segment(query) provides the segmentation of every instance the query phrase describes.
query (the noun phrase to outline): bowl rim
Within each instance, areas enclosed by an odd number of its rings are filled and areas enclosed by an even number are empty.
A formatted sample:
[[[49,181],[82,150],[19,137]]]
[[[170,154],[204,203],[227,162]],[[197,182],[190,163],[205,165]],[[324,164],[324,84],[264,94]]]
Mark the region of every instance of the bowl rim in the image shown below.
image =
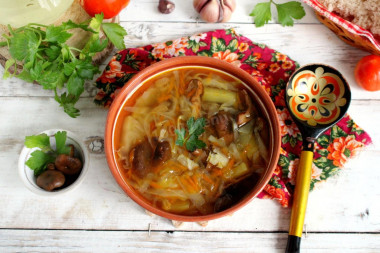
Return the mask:
[[[163,60],[153,64],[134,75],[122,88],[111,105],[107,116],[104,141],[106,158],[111,173],[116,181],[125,193],[134,201],[142,207],[151,212],[165,218],[173,220],[189,222],[195,222],[206,221],[223,217],[235,212],[250,202],[262,191],[269,181],[276,167],[280,153],[280,146],[281,142],[280,127],[275,107],[270,97],[265,90],[253,77],[243,70],[233,64],[214,58],[203,56],[181,56]],[[255,188],[256,190],[250,192],[236,204],[221,212],[204,215],[194,216],[180,215],[167,212],[155,207],[137,195],[134,191],[121,177],[118,171],[118,167],[115,161],[113,146],[113,134],[115,130],[116,122],[119,113],[125,101],[131,98],[129,95],[134,93],[144,86],[144,84],[137,86],[148,78],[158,73],[161,73],[173,68],[192,66],[206,67],[221,71],[233,76],[241,81],[251,88],[260,101],[265,110],[272,125],[273,135],[273,151],[272,158],[268,164],[268,170],[260,179]]]
[[[50,137],[59,131],[67,131],[67,138],[69,138],[76,143],[80,147],[83,158],[83,166],[79,176],[73,183],[68,186],[57,191],[53,191],[49,192],[39,187],[28,179],[26,170],[31,170],[25,163],[27,158],[32,151],[36,150],[36,148],[28,148],[24,146],[20,153],[18,163],[18,172],[19,176],[27,189],[34,193],[38,195],[50,197],[61,195],[68,192],[73,190],[79,186],[83,181],[89,169],[89,153],[87,149],[84,144],[77,135],[70,131],[64,129],[60,129],[50,129],[37,133],[37,135],[45,133]]]

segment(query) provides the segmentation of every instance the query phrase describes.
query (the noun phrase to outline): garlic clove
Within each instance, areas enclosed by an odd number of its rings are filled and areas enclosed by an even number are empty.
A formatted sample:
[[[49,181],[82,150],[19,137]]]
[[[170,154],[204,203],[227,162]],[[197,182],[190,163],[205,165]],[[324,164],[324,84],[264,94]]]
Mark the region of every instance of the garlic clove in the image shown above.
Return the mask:
[[[209,1],[210,0],[194,0],[193,2],[193,6],[195,10],[199,13],[200,13],[200,12],[203,8]]]
[[[220,13],[224,11],[223,10],[218,2],[220,1],[218,0],[211,0],[204,6],[200,13],[201,18],[205,21],[208,22],[212,23],[219,22],[223,19],[223,13]]]

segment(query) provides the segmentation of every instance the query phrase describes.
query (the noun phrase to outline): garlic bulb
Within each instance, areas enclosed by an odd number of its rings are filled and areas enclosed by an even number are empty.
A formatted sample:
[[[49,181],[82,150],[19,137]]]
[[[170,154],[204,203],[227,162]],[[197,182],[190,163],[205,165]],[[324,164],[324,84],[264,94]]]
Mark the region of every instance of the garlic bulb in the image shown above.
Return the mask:
[[[216,22],[225,22],[229,20],[233,11],[235,10],[236,5],[236,1],[234,0],[194,0],[193,5],[204,21],[213,23]]]

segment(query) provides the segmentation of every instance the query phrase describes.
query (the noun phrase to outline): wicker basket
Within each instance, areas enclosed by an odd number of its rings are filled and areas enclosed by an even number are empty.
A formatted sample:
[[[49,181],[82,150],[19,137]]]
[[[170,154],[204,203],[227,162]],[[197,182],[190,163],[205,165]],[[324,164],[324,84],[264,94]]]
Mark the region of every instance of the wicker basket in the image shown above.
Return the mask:
[[[306,3],[315,9],[315,12],[318,19],[332,31],[342,40],[348,44],[353,46],[367,51],[373,54],[380,55],[380,41],[379,37],[375,37],[372,33],[342,18],[334,13],[330,12],[322,5],[316,0],[302,0]]]

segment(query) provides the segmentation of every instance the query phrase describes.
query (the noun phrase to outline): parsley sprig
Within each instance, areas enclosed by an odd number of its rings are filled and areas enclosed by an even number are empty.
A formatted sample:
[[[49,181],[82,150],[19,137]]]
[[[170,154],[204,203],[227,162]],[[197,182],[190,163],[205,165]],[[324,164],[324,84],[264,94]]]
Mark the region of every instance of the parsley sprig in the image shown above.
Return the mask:
[[[16,29],[13,29],[8,25],[10,36],[3,34],[6,41],[0,43],[0,46],[7,46],[12,57],[6,62],[5,66],[4,79],[13,76],[17,77],[28,82],[38,82],[45,89],[54,90],[55,94],[55,99],[69,116],[74,118],[79,116],[79,110],[74,106],[83,92],[85,80],[92,80],[95,74],[100,73],[98,66],[93,65],[92,59],[95,54],[104,50],[110,40],[119,50],[125,48],[123,38],[127,33],[119,24],[109,23],[103,23],[103,14],[97,14],[94,18],[79,24],[75,23],[70,20],[58,26],[52,25],[47,26],[45,25],[32,23]],[[73,29],[80,29],[92,33],[85,46],[81,49],[73,47],[66,43],[73,34],[69,31]],[[9,69],[13,66],[15,70],[18,62],[23,64],[23,68],[20,74],[10,74]],[[100,35],[100,30],[103,30],[107,38],[101,40]],[[65,89],[67,90],[58,94],[57,90]]]
[[[27,148],[39,148],[32,152],[30,157],[25,163],[30,169],[34,170],[34,175],[37,176],[44,172],[48,163],[54,163],[56,157],[60,154],[70,154],[70,147],[66,146],[67,132],[65,131],[59,131],[54,135],[56,143],[56,147],[55,151],[50,144],[50,139],[48,135],[44,133],[38,135],[26,136],[24,144]]]
[[[278,16],[278,20],[282,26],[293,26],[294,22],[293,19],[302,19],[305,15],[305,11],[303,7],[300,2],[292,1],[281,4],[276,4],[273,0],[269,0],[269,2],[257,3],[250,15],[254,17],[255,25],[256,27],[260,27],[269,22],[272,18],[271,8],[271,4],[274,4],[277,10]]]
[[[187,150],[191,152],[198,148],[204,148],[206,145],[203,141],[198,139],[199,137],[205,130],[204,128],[206,124],[206,122],[205,118],[199,118],[196,120],[192,116],[187,122],[188,133],[186,135],[186,129],[182,128],[180,129],[176,129],[175,132],[177,136],[176,145],[181,146],[185,145]]]

